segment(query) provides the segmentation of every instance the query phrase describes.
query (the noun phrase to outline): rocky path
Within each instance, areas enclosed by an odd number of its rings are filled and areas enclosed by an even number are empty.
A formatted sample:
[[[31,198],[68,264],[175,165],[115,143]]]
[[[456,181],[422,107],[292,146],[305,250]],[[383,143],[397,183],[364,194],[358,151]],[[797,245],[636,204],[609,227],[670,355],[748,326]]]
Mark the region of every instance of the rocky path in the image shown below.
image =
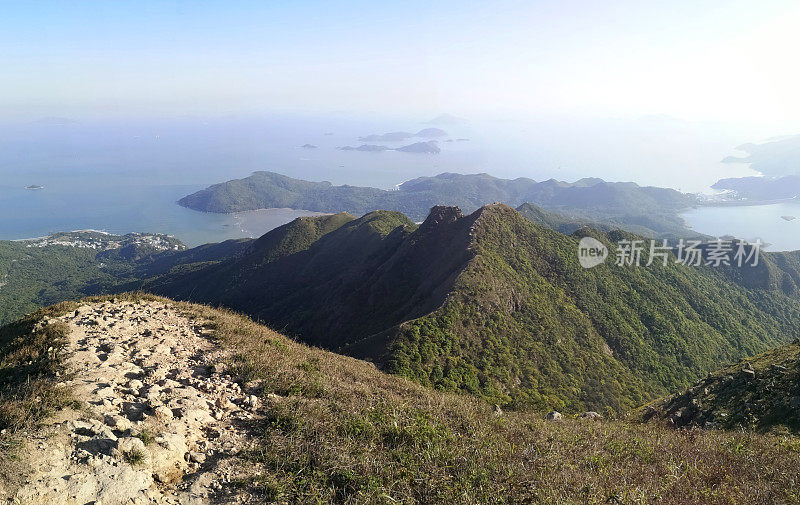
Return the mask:
[[[245,394],[237,383],[219,369],[225,352],[210,340],[200,321],[194,321],[167,304],[148,301],[88,304],[59,319],[70,325],[70,344],[72,353],[67,362],[71,379],[62,385],[71,388],[83,408],[58,413],[37,439],[28,439],[22,456],[31,466],[32,473],[9,501],[24,504],[182,504],[226,502],[225,484],[237,476],[237,453],[247,447],[246,424],[259,414],[257,397]]]

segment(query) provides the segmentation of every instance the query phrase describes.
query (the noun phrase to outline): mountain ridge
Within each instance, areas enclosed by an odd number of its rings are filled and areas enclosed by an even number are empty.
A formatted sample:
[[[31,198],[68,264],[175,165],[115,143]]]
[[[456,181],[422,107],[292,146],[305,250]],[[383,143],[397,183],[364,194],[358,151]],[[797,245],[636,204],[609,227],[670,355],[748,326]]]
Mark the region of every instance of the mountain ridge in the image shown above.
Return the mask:
[[[797,266],[782,255],[766,256],[762,268],[747,275],[733,269],[693,268],[674,265],[632,268],[603,265],[587,271],[577,264],[578,239],[590,235],[611,247],[617,240],[638,238],[615,229],[607,233],[583,227],[568,236],[533,223],[505,204],[494,204],[464,216],[457,208],[438,206],[419,227],[398,212],[378,211],[343,223],[299,251],[280,257],[267,248],[183,275],[155,277],[124,288],[143,289],[180,299],[223,305],[242,311],[308,343],[371,359],[388,370],[434,387],[476,394],[499,404],[576,410],[609,406],[620,410],[686,385],[722,363],[765,350],[799,334],[800,307],[790,272]],[[295,222],[275,230],[267,242],[279,242],[278,236],[290,234]]]

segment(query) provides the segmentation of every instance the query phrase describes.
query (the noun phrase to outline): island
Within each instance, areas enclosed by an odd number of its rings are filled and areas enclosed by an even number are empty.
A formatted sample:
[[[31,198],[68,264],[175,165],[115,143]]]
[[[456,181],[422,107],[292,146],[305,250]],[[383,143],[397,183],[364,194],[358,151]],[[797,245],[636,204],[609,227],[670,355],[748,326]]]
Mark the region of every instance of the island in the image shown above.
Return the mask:
[[[751,205],[793,200],[800,196],[800,176],[795,175],[780,177],[749,177],[721,179],[711,187],[714,189],[726,191],[722,199],[716,199],[723,204],[730,204]]]
[[[778,177],[797,174],[800,163],[800,135],[793,135],[772,139],[763,143],[745,143],[736,148],[747,155],[741,156],[729,156],[723,159],[722,163],[741,163],[748,164],[750,168],[766,176]]]
[[[405,152],[420,153],[437,154],[441,152],[441,150],[438,146],[436,141],[430,141],[426,142],[420,142],[401,147],[396,149],[398,151]]]
[[[362,144],[361,146],[355,147],[351,146],[347,146],[339,147],[338,150],[349,151],[375,152],[391,150],[391,148],[384,146],[369,144]]]
[[[446,131],[438,128],[425,128],[416,133],[412,133],[401,131],[392,132],[381,134],[373,134],[357,138],[360,142],[395,142],[404,141],[413,138],[436,138],[446,136],[448,135]]]
[[[358,141],[367,142],[382,142],[401,141],[406,140],[415,136],[414,134],[407,132],[389,132],[391,133],[379,134],[373,134],[362,137],[359,137]]]
[[[377,152],[387,151],[391,150],[403,152],[437,154],[441,152],[441,150],[435,141],[428,141],[426,142],[420,142],[396,148],[392,148],[387,146],[371,144],[363,144],[357,147],[351,146],[343,146],[338,148],[339,150],[348,151]]]
[[[445,113],[438,116],[427,122],[427,124],[437,125],[447,125],[462,124],[467,122],[467,120],[450,114]]]
[[[302,144],[301,148],[310,149],[314,149],[318,148],[318,146],[311,144],[308,143],[303,145]]]
[[[40,190],[44,189],[44,186],[40,185],[30,185],[25,187],[26,190]]]
[[[697,197],[666,188],[643,187],[634,183],[608,182],[595,178],[579,180],[573,183],[553,180],[538,182],[528,178],[502,179],[486,174],[443,173],[433,177],[422,177],[404,182],[394,190],[347,185],[335,186],[329,182],[304,181],[273,172],[259,171],[246,178],[219,183],[182,198],[178,203],[191,209],[207,212],[230,213],[263,208],[285,207],[327,213],[347,212],[359,216],[378,209],[400,211],[416,222],[423,220],[434,205],[455,205],[470,213],[482,205],[500,202],[516,207],[529,202],[552,212],[559,212],[573,219],[603,223],[647,236],[698,236],[696,232],[689,231],[679,213],[697,204]]]
[[[427,128],[419,131],[416,135],[416,137],[427,138],[436,138],[440,137],[447,136],[447,132],[441,129],[437,128]]]

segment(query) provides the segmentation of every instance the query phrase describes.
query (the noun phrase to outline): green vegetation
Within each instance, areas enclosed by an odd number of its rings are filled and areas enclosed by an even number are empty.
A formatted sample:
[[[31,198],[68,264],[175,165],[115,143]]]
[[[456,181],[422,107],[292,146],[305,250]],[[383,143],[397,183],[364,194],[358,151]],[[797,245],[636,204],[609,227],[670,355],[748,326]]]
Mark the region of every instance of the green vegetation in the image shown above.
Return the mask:
[[[39,422],[56,411],[68,407],[79,407],[73,399],[69,389],[57,385],[68,378],[65,374],[64,361],[67,355],[67,326],[62,324],[42,324],[43,320],[61,315],[78,306],[73,302],[68,302],[40,310],[13,323],[0,327],[0,477],[6,484],[19,479],[25,464],[20,455],[27,433],[37,428]]]
[[[151,431],[147,429],[144,429],[134,436],[140,439],[146,446],[154,443],[155,439],[155,434]]]
[[[143,464],[147,455],[140,449],[133,449],[123,453],[124,458],[129,464],[133,466],[137,466]]]
[[[506,207],[483,213],[474,226],[474,258],[457,279],[445,304],[432,313],[400,326],[388,363],[389,370],[439,388],[478,394],[496,403],[573,411],[610,407],[622,411],[656,395],[676,390],[722,364],[761,351],[800,334],[800,303],[776,291],[747,291],[713,269],[654,265],[647,268],[623,268],[606,264],[587,271],[579,266],[575,257],[578,237],[567,237],[531,224]],[[606,236],[586,229],[578,233],[592,233],[609,245],[622,237],[618,231]]]
[[[644,237],[677,239],[678,238],[690,238],[703,239],[708,238],[691,230],[685,229],[682,224],[667,216],[656,214],[650,217],[640,216],[617,216],[598,213],[591,218],[583,217],[584,213],[571,212],[567,209],[563,210],[558,213],[547,211],[538,206],[531,203],[524,203],[516,209],[525,217],[536,224],[555,230],[565,235],[569,235],[584,227],[589,227],[607,233],[616,230],[623,229]]]
[[[314,242],[310,222],[296,222],[266,235],[242,256],[183,274],[159,276],[139,285],[145,289],[178,298],[230,307],[247,313],[308,343],[372,360],[392,372],[438,389],[476,395],[505,407],[576,412],[588,409],[622,411],[686,386],[718,366],[786,342],[800,334],[800,303],[782,279],[795,271],[790,255],[765,255],[761,267],[745,275],[738,269],[693,268],[673,264],[629,269],[606,264],[587,271],[579,266],[576,254],[579,237],[589,233],[609,245],[632,234],[581,229],[570,237],[535,224],[507,206],[494,204],[463,217],[457,209],[437,206],[418,228],[400,213],[380,211],[331,227]],[[305,238],[294,253],[284,247],[285,238],[297,234]]]
[[[654,265],[647,268],[622,268],[607,264],[588,270],[579,267],[576,256],[578,239],[587,233],[610,245],[629,234],[580,228],[570,237],[536,224],[504,205],[493,205],[464,217],[455,208],[437,207],[420,227],[398,212],[376,211],[357,219],[345,213],[296,220],[252,241],[231,241],[183,251],[133,254],[120,247],[102,251],[57,245],[35,248],[19,243],[1,243],[13,254],[42,255],[44,269],[34,257],[13,267],[14,276],[2,293],[24,292],[22,298],[3,298],[0,306],[23,312],[43,303],[100,292],[142,289],[178,298],[231,307],[247,313],[307,343],[369,359],[392,372],[437,389],[475,395],[508,408],[578,412],[589,409],[623,411],[685,387],[719,366],[779,345],[800,335],[800,261],[797,253],[765,254],[758,269],[720,269]],[[527,205],[540,222],[555,227],[570,220]]]
[[[572,184],[553,180],[538,182],[524,178],[509,180],[496,178],[486,174],[467,175],[444,173],[434,177],[423,177],[400,184],[399,191],[386,191],[374,188],[350,186],[334,186],[327,182],[312,182],[295,179],[275,173],[259,171],[246,178],[214,185],[181,199],[179,204],[196,210],[226,213],[263,208],[286,207],[324,212],[349,212],[358,216],[379,209],[400,211],[416,221],[425,219],[431,207],[438,205],[458,206],[468,212],[494,202],[502,202],[516,207],[528,202],[578,219],[595,221],[602,215],[603,222],[645,235],[694,235],[685,226],[678,212],[694,204],[695,198],[670,189],[639,186],[633,183],[611,183],[596,179],[582,179]]]
[[[174,238],[163,235],[133,234],[121,236],[92,232],[56,233],[46,238],[23,241],[0,241],[0,324],[12,321],[41,307],[67,300],[75,300],[89,295],[112,291],[117,284],[170,271],[188,263],[220,260],[232,256],[249,241],[230,241],[219,244],[210,244],[187,251],[182,243]]]

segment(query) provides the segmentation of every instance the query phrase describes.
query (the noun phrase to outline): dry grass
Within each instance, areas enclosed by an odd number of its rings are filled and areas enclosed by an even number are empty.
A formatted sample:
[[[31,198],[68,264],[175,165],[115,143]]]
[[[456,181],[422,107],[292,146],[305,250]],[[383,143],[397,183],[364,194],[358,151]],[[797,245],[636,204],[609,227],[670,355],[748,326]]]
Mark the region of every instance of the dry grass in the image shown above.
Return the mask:
[[[56,376],[63,372],[64,347],[66,343],[67,326],[60,322],[44,325],[39,324],[40,319],[55,317],[75,308],[75,303],[63,303],[37,312],[19,321],[0,328],[0,427],[7,435],[28,427],[55,409],[61,407],[70,401],[67,389],[56,387],[56,383],[64,379]]]
[[[371,364],[304,346],[234,313],[178,302],[177,307],[189,316],[206,320],[220,344],[232,350],[232,360],[224,365],[245,384],[257,387],[265,408],[265,418],[252,428],[258,439],[255,449],[243,456],[247,477],[228,486],[231,493],[246,493],[259,502],[274,503],[410,504],[417,503],[475,504],[480,503],[757,504],[800,503],[800,438],[718,431],[676,430],[659,425],[618,420],[597,422],[568,419],[560,423],[546,423],[538,413],[511,412],[495,415],[491,406],[473,398],[437,393],[406,380],[381,373]],[[129,300],[142,295],[126,295]]]
[[[303,346],[236,314],[192,306],[195,315],[212,321],[218,340],[237,354],[230,366],[245,381],[259,381],[268,415],[258,430],[261,435],[260,448],[248,456],[258,466],[245,488],[268,503],[496,503],[745,504],[800,503],[800,439],[734,432],[671,429],[661,425],[620,420],[597,422],[573,420],[549,424],[537,413],[510,412],[497,416],[489,405],[471,398],[434,392],[409,381],[379,372],[371,364]]]
[[[69,389],[57,386],[59,381],[64,380],[63,367],[67,330],[67,325],[56,323],[42,326],[38,323],[44,318],[56,317],[76,308],[76,303],[64,303],[36,312],[16,322],[0,328],[0,478],[7,484],[19,478],[26,466],[19,458],[19,450],[23,447],[27,431],[35,429],[38,422],[56,410],[72,404],[72,398]]]

